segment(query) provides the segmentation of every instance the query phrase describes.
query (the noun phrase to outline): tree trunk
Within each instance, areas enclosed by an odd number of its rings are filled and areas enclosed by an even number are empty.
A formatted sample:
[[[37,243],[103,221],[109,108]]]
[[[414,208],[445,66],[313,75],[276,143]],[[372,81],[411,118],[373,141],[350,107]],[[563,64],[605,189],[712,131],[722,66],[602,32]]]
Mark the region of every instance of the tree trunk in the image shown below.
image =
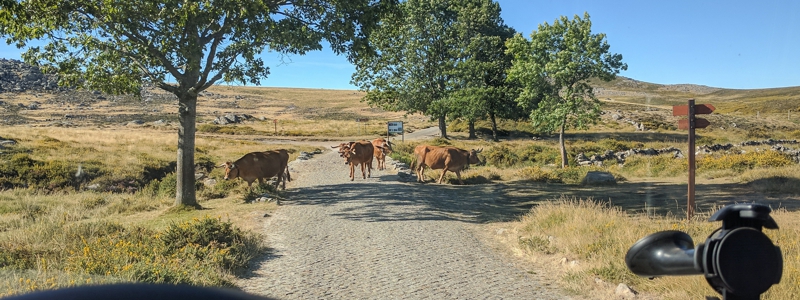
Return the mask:
[[[468,123],[469,135],[468,139],[477,139],[475,128],[475,121],[473,120],[469,120]]]
[[[497,125],[496,118],[494,113],[490,113],[489,116],[490,116],[490,120],[492,125],[492,129],[493,141],[497,142],[498,141],[497,132]]]
[[[198,208],[200,207],[196,200],[194,156],[195,152],[196,112],[197,100],[197,96],[189,93],[184,93],[179,100],[179,118],[180,124],[178,132],[177,167],[177,185],[176,200],[175,204],[178,206],[183,205]]]
[[[565,128],[565,124],[560,125],[559,137],[559,141],[561,154],[562,162],[562,170],[564,167],[565,169],[568,164],[567,155],[566,151],[564,138]]]
[[[440,116],[438,119],[439,123],[439,127],[441,135],[442,138],[447,139],[448,139],[447,132],[446,134],[446,129],[445,116]]]

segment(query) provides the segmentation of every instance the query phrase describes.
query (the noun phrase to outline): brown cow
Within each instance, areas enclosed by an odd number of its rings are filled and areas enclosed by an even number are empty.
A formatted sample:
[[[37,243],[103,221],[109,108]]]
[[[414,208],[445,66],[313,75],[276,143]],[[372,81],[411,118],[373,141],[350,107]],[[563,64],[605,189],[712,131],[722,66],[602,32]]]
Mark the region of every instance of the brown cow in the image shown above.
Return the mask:
[[[246,153],[243,157],[232,163],[229,161],[219,166],[225,168],[225,180],[239,178],[241,178],[248,183],[248,188],[251,188],[253,181],[258,180],[259,184],[263,184],[264,179],[268,179],[277,176],[278,180],[275,184],[275,189],[282,181],[282,186],[285,191],[286,179],[290,177],[288,170],[288,151],[282,149],[271,151]]]
[[[350,176],[352,182],[354,180],[355,166],[360,164],[363,178],[371,177],[371,173],[374,150],[373,146],[369,141],[363,140],[362,141],[345,143],[335,146],[331,146],[331,148],[339,148],[340,156],[345,159],[345,164],[349,164],[350,168]],[[367,169],[365,173],[365,168]]]
[[[391,143],[383,138],[377,138],[372,141],[372,145],[375,147],[374,152],[374,156],[377,161],[378,166],[378,170],[385,170],[385,159],[386,155],[392,153]]]
[[[443,169],[442,173],[436,183],[442,183],[445,175],[447,171],[455,172],[460,184],[465,184],[461,178],[460,173],[464,168],[470,164],[475,164],[480,165],[484,163],[480,161],[477,155],[482,149],[477,150],[473,149],[469,151],[453,147],[439,147],[433,146],[421,145],[415,148],[415,152],[417,159],[417,164],[416,169],[418,178],[418,182],[424,182],[424,167],[427,166],[433,169]]]
[[[272,152],[277,153],[280,157],[282,162],[286,162],[285,165],[286,165],[285,172],[285,176],[286,181],[291,181],[291,177],[288,166],[289,154],[287,150],[285,149],[278,149],[274,150],[266,151],[264,152]]]

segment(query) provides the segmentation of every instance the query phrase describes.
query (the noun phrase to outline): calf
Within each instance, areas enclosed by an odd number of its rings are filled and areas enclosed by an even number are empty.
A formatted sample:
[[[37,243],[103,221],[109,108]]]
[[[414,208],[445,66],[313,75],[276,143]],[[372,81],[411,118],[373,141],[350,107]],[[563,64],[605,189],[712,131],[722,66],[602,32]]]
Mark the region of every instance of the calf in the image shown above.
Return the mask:
[[[385,170],[385,157],[392,152],[391,144],[392,143],[382,138],[378,138],[374,140],[373,139],[372,144],[375,148],[374,149],[374,157],[377,161],[378,166],[378,170]]]

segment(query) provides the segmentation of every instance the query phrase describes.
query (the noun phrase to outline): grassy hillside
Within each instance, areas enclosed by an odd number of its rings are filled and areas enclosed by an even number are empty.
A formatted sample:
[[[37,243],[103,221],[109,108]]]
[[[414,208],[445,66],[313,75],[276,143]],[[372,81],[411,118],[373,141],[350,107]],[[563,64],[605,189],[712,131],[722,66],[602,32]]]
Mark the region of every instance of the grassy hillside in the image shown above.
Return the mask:
[[[270,245],[260,245],[250,230],[260,230],[265,215],[278,208],[274,203],[256,203],[241,181],[222,181],[219,168],[205,174],[218,182],[198,184],[198,196],[204,211],[170,211],[174,195],[174,175],[169,175],[176,152],[176,100],[164,93],[150,88],[140,98],[105,95],[84,91],[49,94],[33,92],[0,94],[0,137],[16,141],[15,145],[0,147],[0,296],[35,290],[101,282],[134,281],[230,285],[246,261]],[[573,159],[581,153],[590,156],[607,151],[675,147],[687,154],[686,132],[675,129],[678,118],[671,115],[671,106],[685,104],[688,98],[717,106],[709,128],[698,130],[698,144],[736,143],[750,139],[800,139],[800,87],[759,90],[729,90],[693,85],[662,85],[620,78],[611,82],[595,83],[605,113],[589,131],[568,131],[566,144],[571,167],[558,169],[558,138],[537,132],[526,122],[500,121],[501,141],[466,140],[466,122],[449,122],[452,139],[425,142],[469,148],[483,148],[487,166],[469,168],[464,175],[467,184],[495,184],[502,193],[491,203],[499,212],[486,222],[520,220],[509,224],[508,243],[525,260],[549,258],[580,261],[579,267],[565,269],[553,276],[578,293],[595,294],[606,286],[594,284],[596,276],[611,285],[626,283],[642,291],[669,298],[694,298],[710,293],[702,277],[648,281],[633,276],[620,264],[626,246],[651,230],[683,229],[700,239],[713,225],[698,218],[684,221],[687,161],[670,155],[634,156],[621,165],[611,160],[601,166],[578,167]],[[425,116],[383,111],[361,102],[361,92],[340,90],[215,86],[199,97],[197,161],[216,165],[255,150],[290,148],[293,160],[301,151],[312,151],[331,140],[353,140],[384,135],[387,121],[403,120],[408,131],[435,125]],[[796,298],[800,286],[798,226],[800,203],[800,167],[787,156],[770,151],[768,146],[740,146],[698,157],[698,204],[704,214],[730,201],[763,201],[784,209],[777,214],[782,231],[772,235],[785,251],[785,282],[771,294],[777,298]],[[221,241],[184,248],[198,253],[197,259],[183,261],[185,254],[167,250],[184,234],[211,229],[241,233],[231,225],[246,231],[240,235],[248,242],[233,249],[219,248]],[[611,172],[620,182],[611,186],[583,186],[580,182],[589,171]],[[226,114],[250,114],[253,119],[234,125],[216,125],[211,121]],[[397,144],[395,159],[410,162],[416,140]],[[599,199],[600,206],[565,201],[566,197]],[[480,120],[477,130],[486,137],[489,123]],[[280,198],[283,194],[262,186],[258,191]],[[89,175],[78,180],[73,176],[80,166]],[[687,293],[669,294],[676,286],[685,287]],[[108,189],[88,189],[95,184]],[[430,171],[427,176],[434,177],[441,173]],[[562,220],[582,220],[579,224]],[[632,124],[643,124],[643,131]],[[126,257],[141,257],[133,262]]]

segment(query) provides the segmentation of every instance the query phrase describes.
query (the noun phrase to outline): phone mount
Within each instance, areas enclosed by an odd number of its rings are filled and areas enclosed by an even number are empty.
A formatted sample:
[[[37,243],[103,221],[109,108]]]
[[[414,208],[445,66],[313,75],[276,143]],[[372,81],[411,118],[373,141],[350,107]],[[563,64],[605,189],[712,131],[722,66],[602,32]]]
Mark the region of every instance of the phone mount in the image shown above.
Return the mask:
[[[707,281],[713,289],[720,293],[724,300],[757,299],[773,285],[779,283],[782,275],[783,263],[781,250],[762,232],[762,228],[778,229],[778,225],[770,215],[771,209],[767,206],[759,204],[733,204],[722,208],[711,216],[709,222],[722,221],[722,227],[717,229],[703,242],[695,247],[690,235],[680,231],[662,231],[646,236],[635,243],[626,254],[625,261],[629,269],[635,274],[648,277],[704,274]],[[714,296],[707,299],[719,299]]]

